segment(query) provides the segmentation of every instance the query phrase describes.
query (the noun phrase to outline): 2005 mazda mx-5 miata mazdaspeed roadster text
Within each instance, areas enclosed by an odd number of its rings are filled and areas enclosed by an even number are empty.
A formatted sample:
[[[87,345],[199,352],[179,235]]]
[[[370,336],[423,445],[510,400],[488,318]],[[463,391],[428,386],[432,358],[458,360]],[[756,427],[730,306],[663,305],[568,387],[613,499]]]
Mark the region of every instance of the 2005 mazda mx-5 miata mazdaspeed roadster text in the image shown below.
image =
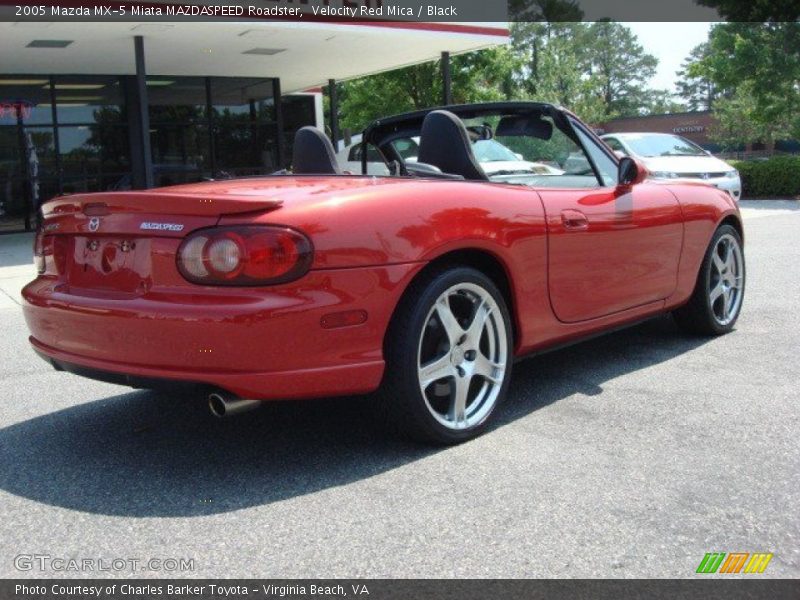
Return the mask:
[[[506,392],[514,359],[669,311],[690,332],[714,336],[732,330],[743,303],[745,270],[742,225],[737,206],[727,193],[701,183],[654,181],[634,158],[619,158],[585,125],[569,111],[546,104],[526,102],[459,106],[427,110],[375,121],[363,132],[363,173],[368,155],[385,161],[391,175],[379,177],[342,173],[329,140],[318,129],[302,128],[295,139],[292,174],[209,182],[142,191],[61,196],[44,204],[34,252],[40,275],[23,289],[24,309],[34,349],[57,369],[143,388],[176,381],[206,385],[214,413],[234,412],[266,400],[372,393],[399,427],[418,438],[441,443],[457,443],[483,432]],[[493,138],[520,157],[519,164],[544,164],[538,169],[484,169],[473,154],[473,143]],[[415,156],[403,155],[413,145]]]

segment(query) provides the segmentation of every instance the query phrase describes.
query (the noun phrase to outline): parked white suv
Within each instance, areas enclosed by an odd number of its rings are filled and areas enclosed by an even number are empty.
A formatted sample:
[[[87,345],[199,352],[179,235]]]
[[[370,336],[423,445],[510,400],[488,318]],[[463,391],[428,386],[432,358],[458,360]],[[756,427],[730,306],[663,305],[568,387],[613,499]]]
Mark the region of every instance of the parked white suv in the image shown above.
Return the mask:
[[[741,181],[738,171],[727,163],[715,157],[699,146],[680,136],[660,133],[613,133],[600,136],[617,154],[635,157],[644,163],[653,179],[680,179],[699,180],[726,191],[737,201],[741,198]]]

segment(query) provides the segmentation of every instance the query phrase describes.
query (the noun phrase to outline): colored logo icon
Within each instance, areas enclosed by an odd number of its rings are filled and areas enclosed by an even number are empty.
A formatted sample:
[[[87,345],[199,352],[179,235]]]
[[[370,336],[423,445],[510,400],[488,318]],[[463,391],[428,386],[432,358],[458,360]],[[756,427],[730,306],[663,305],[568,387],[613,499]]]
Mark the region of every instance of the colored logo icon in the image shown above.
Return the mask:
[[[763,573],[774,555],[770,553],[719,553],[706,553],[704,557],[697,568],[696,573],[709,574],[717,573],[724,574],[728,574],[745,573],[750,574]]]

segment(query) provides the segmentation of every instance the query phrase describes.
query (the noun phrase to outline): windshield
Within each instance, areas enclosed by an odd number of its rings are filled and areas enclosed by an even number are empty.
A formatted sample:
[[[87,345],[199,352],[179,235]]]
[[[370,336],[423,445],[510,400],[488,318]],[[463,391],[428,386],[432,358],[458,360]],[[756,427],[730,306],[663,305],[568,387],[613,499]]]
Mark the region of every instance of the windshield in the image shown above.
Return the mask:
[[[673,156],[702,156],[706,153],[698,146],[678,136],[668,135],[631,135],[625,136],[624,141],[633,151],[637,155],[644,157]]]
[[[479,140],[473,143],[473,151],[477,159],[481,163],[490,162],[513,161],[521,160],[510,150],[501,144],[493,140]]]

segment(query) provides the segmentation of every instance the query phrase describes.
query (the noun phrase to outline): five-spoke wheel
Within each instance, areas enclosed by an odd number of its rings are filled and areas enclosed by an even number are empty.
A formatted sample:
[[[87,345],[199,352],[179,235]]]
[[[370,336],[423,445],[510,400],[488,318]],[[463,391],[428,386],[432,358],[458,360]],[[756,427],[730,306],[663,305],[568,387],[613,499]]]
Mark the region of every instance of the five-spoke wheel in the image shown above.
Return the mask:
[[[676,321],[684,328],[691,332],[706,335],[719,335],[729,332],[733,327],[741,311],[745,287],[745,265],[742,241],[739,232],[732,226],[726,224],[719,227],[712,238],[700,269],[694,291],[688,303],[673,312]]]
[[[732,236],[729,232],[717,239],[712,255],[712,269],[709,284],[709,302],[714,315],[720,325],[726,325],[737,316],[742,299],[744,275],[742,250],[739,241]]]
[[[421,332],[417,356],[419,386],[431,415],[446,427],[453,429],[465,429],[481,421],[493,408],[499,395],[508,359],[506,329],[499,307],[489,292],[475,284],[464,283],[453,286],[439,296],[427,316],[425,325]]]
[[[386,347],[387,366],[383,389],[386,408],[397,426],[416,438],[441,443],[456,443],[478,435],[505,394],[511,370],[512,346],[511,321],[504,297],[492,280],[482,272],[467,267],[451,266],[434,270],[413,283],[393,319]]]

